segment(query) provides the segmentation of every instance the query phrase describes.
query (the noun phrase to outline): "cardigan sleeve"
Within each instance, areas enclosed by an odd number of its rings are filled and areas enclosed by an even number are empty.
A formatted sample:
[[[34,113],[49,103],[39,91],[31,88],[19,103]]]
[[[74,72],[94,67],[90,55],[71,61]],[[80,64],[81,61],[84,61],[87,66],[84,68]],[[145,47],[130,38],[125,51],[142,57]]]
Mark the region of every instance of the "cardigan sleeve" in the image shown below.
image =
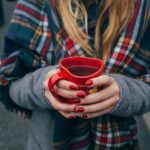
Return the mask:
[[[142,115],[143,114],[150,111],[150,84],[148,84],[143,81],[136,79],[135,79],[121,75],[116,74],[112,74],[114,75],[111,75],[116,81],[118,83],[120,90],[120,99],[117,105],[113,109],[111,113],[113,115],[127,117]]]
[[[16,81],[12,82],[9,89],[9,95],[13,101],[15,103],[20,106],[31,110],[48,109],[53,109],[47,98],[45,97],[44,92],[43,83],[48,72],[53,69],[56,69],[57,66],[48,66],[50,67],[46,67],[38,69],[35,71],[31,73],[26,74],[25,76],[21,78]]]
[[[36,32],[37,34],[37,29],[41,30],[39,26],[43,20],[43,14],[45,10],[45,1],[23,0],[19,0],[14,11],[13,16],[9,25],[8,30],[6,34],[5,39],[3,55],[0,59],[0,102],[2,102],[8,110],[16,113],[25,117],[30,115],[32,111],[33,105],[39,107],[39,103],[33,102],[29,107],[29,104],[25,105],[22,103],[14,100],[15,95],[14,94],[18,95],[19,88],[23,89],[23,85],[25,86],[29,85],[29,91],[32,86],[26,81],[34,82],[34,78],[39,72],[39,78],[44,78],[44,74],[41,73],[45,72],[45,74],[47,69],[46,65],[50,66],[51,64],[46,62],[46,59],[40,56],[35,49],[34,44],[35,44],[33,39],[37,39]],[[46,102],[42,101],[43,99],[42,95],[36,95],[38,93],[34,94],[39,97],[36,99],[41,99],[42,106],[45,108]],[[10,92],[12,88],[11,87],[15,89],[14,93]],[[42,68],[41,71],[35,71]],[[40,81],[36,84],[40,85]],[[34,95],[29,96],[30,98]],[[32,91],[36,89],[31,89]],[[50,44],[50,39],[49,42]]]

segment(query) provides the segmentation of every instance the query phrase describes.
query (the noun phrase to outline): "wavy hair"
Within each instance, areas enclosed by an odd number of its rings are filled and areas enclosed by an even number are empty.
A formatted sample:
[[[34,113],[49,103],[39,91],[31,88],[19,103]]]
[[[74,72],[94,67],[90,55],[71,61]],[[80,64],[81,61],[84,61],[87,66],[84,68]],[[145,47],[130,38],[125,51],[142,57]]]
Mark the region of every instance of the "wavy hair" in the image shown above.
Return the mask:
[[[95,47],[97,52],[98,53],[94,54],[93,50],[89,44],[88,39],[89,41],[88,30],[88,16],[86,6],[89,0],[55,0],[57,9],[62,19],[63,24],[65,29],[69,35],[75,42],[79,44],[84,51],[85,55],[88,56],[97,57],[102,58],[105,63],[110,54],[110,52],[113,46],[115,41],[122,30],[128,25],[133,14],[135,4],[135,0],[103,0],[101,5],[99,9],[98,17],[96,21],[95,36]],[[107,19],[107,23],[108,22],[104,30],[103,26],[104,22],[106,22]],[[82,29],[80,25],[81,23],[83,24],[83,28]]]

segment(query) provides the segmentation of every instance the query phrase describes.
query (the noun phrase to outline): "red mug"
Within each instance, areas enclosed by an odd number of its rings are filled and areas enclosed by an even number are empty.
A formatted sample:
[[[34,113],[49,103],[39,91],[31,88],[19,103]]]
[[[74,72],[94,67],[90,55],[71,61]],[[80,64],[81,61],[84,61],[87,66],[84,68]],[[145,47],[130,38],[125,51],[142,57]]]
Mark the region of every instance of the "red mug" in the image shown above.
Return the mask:
[[[104,65],[102,60],[94,58],[86,57],[74,56],[76,57],[68,57],[61,60],[59,64],[60,71],[52,76],[49,80],[48,83],[49,88],[53,96],[61,102],[66,103],[72,104],[75,103],[75,99],[67,99],[57,95],[54,91],[54,86],[58,81],[63,79],[76,83],[78,86],[78,90],[81,90],[86,92],[86,94],[91,93],[93,93],[88,91],[93,91],[94,93],[94,89],[90,89],[87,85],[86,87],[86,81],[92,78],[100,76],[102,73],[102,72]]]

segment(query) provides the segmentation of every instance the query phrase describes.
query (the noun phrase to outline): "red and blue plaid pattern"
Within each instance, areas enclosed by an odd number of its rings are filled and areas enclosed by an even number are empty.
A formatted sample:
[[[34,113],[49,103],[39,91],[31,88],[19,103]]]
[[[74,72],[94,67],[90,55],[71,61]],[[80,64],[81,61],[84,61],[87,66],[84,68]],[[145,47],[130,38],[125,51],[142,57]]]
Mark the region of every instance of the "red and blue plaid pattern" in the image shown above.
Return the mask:
[[[6,57],[0,59],[0,88],[1,98],[7,107],[9,109],[19,114],[25,115],[25,113],[29,111],[22,108],[13,103],[7,95],[7,88],[11,81],[21,77],[25,74],[23,70],[27,65],[30,69],[26,73],[33,71],[38,68],[56,64],[64,57],[74,56],[78,55],[84,57],[84,53],[80,46],[71,39],[63,28],[60,28],[59,20],[53,9],[47,9],[48,3],[46,0],[20,0],[17,5],[6,37],[6,41],[9,39],[13,42],[13,47],[19,43],[19,49],[10,48],[5,48]],[[63,118],[59,115],[55,116],[54,145],[54,149],[59,150],[99,150],[97,149],[106,150],[111,150],[138,149],[137,136],[136,138],[137,131],[136,124],[133,118],[124,118],[106,115],[93,119],[87,121],[78,119],[71,122]],[[143,40],[149,21],[149,0],[137,0],[135,7],[134,14],[129,25],[124,30],[119,38],[117,43],[112,50],[110,57],[107,61],[105,67],[105,73],[114,73],[123,74],[131,77],[140,79],[150,84],[150,48],[144,48],[143,44]],[[25,65],[18,69],[18,56]],[[53,30],[49,25],[53,23]],[[53,35],[55,35],[56,44],[55,44]],[[48,13],[52,14],[50,19]],[[50,3],[51,7],[53,1],[51,0]],[[6,46],[7,47],[8,42],[6,42]],[[61,132],[63,128],[64,132]]]

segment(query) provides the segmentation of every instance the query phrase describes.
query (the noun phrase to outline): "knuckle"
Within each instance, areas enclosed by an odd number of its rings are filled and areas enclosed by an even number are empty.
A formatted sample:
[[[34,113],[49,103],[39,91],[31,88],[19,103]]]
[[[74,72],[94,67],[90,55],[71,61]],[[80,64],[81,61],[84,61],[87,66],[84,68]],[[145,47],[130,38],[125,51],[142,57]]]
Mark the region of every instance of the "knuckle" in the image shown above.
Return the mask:
[[[62,103],[60,102],[58,102],[60,101],[56,99],[55,104],[56,109],[59,110],[63,111],[64,109],[64,107]]]
[[[103,78],[102,76],[95,78],[94,82],[100,84]]]
[[[51,103],[54,109],[58,110],[58,108],[57,104],[56,104],[52,102],[53,103]]]
[[[119,86],[118,85],[114,85],[114,87],[113,87],[115,92],[118,94],[119,92]]]
[[[112,81],[113,82],[115,82],[115,80],[112,76],[108,76],[108,79]]]
[[[72,111],[72,107],[70,107],[66,104],[62,104],[62,110],[66,112],[71,112]]]
[[[117,102],[117,99],[114,97],[112,100],[111,104],[108,106],[110,107],[114,106]]]
[[[68,116],[64,113],[59,111],[61,115],[68,119]]]
[[[72,105],[74,106],[68,107],[67,106],[67,110],[71,112],[75,111],[75,107],[77,106]]]
[[[52,70],[48,72],[46,76],[46,78],[48,78],[53,75],[55,71],[53,70]]]
[[[66,89],[69,89],[69,85],[70,85],[68,81],[66,80],[62,80],[58,81],[58,84],[56,84],[60,87],[62,87]]]
[[[69,116],[65,116],[64,114],[65,118],[70,119],[70,117]]]
[[[84,98],[84,102],[88,104],[89,104],[96,98],[88,96]]]
[[[43,86],[45,90],[48,90],[48,81],[46,79],[43,83]]]
[[[104,85],[109,83],[110,82],[107,76],[106,75],[102,75],[104,76],[99,77],[97,81],[100,85]]]
[[[59,80],[57,84],[59,86],[64,86],[64,80]]]
[[[69,98],[73,98],[74,97],[74,93],[72,92],[67,92],[67,97]]]
[[[119,101],[120,97],[121,96],[117,95],[115,97],[115,101]]]
[[[66,95],[68,98],[77,98],[77,97],[76,94],[77,96],[76,92],[72,92],[68,91],[67,90]]]
[[[66,111],[66,107],[62,104],[60,104],[59,107],[61,111]]]
[[[111,81],[111,77],[107,75],[104,75],[105,82],[107,83]]]
[[[87,106],[85,108],[86,113],[87,112],[91,112],[91,107]]]
[[[69,115],[64,113],[63,112],[63,116],[68,119],[69,119]]]
[[[68,107],[64,106],[63,109],[64,111],[69,112],[70,110]]]
[[[60,95],[61,93],[60,87],[59,89],[57,86],[54,86],[54,90],[56,94],[57,92],[57,95]]]
[[[120,96],[120,92],[118,87],[116,85],[114,88],[114,95],[115,99],[119,99]]]
[[[106,102],[106,108],[111,107],[114,103],[114,101],[111,102],[107,101]]]
[[[76,98],[77,97],[77,93],[75,92],[70,92],[69,96],[71,97],[69,98]]]
[[[115,100],[114,106],[115,105],[119,102],[120,98],[118,96]]]

